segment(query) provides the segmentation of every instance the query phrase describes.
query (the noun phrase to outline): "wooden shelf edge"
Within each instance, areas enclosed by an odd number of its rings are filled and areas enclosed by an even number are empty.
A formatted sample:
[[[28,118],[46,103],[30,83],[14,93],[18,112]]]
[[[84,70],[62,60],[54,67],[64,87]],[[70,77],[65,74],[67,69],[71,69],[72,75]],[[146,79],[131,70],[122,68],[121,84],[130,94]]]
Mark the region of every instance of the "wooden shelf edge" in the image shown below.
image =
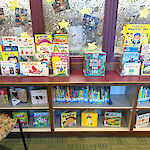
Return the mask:
[[[23,128],[23,132],[51,132],[51,129],[49,128]],[[19,128],[15,128],[11,131],[14,132],[20,132]]]

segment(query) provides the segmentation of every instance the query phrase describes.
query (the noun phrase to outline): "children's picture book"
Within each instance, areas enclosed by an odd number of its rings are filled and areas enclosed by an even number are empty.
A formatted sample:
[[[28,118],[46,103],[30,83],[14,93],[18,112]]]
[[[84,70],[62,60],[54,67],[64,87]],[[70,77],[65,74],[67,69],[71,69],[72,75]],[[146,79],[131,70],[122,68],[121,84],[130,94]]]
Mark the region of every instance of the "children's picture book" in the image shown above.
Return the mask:
[[[52,2],[52,6],[56,14],[57,13],[71,8],[70,7],[68,0],[55,0]]]
[[[50,54],[48,53],[35,53],[35,57],[36,61],[43,62],[50,62]]]
[[[123,52],[122,63],[138,63],[139,61],[139,53],[131,53],[125,52],[124,54]]]
[[[5,37],[1,37],[1,41],[3,46],[17,46],[17,37],[15,36],[7,36]]]
[[[105,112],[104,126],[109,127],[121,127],[121,121],[122,113],[116,112]]]
[[[141,54],[140,61],[141,59],[141,62],[145,61],[147,61],[145,62],[150,61],[150,54],[146,53],[148,54]]]
[[[4,12],[3,8],[0,8],[0,21],[3,21],[5,18]]]
[[[76,126],[77,115],[76,111],[65,111],[61,113],[61,127],[64,128],[68,127],[72,127]]]
[[[37,49],[37,53],[50,54],[51,55],[52,50],[52,46],[37,46],[36,51]]]
[[[96,29],[98,25],[99,21],[99,18],[91,16],[91,15],[84,14],[83,21],[83,28],[86,30],[91,30],[89,31]]]
[[[7,89],[5,88],[0,88],[0,104],[8,104],[8,98]]]
[[[49,75],[49,71],[48,64],[47,62],[20,62],[20,75],[23,76],[47,76]]]
[[[69,51],[68,43],[53,43],[52,46],[52,52],[54,52],[59,53],[57,52],[64,53],[68,53]]]
[[[33,62],[35,60],[35,56],[24,55],[20,55],[19,58],[20,62]]]
[[[54,34],[54,42],[56,43],[65,42],[63,43],[68,43],[68,34]]]
[[[16,63],[13,61],[1,61],[1,70],[2,76],[17,76],[17,72]]]
[[[33,123],[34,127],[49,127],[50,125],[50,119],[49,112],[34,112],[33,115]]]
[[[137,116],[136,121],[136,128],[140,128],[148,126],[149,122],[149,114],[144,114]]]
[[[148,44],[150,29],[150,25],[146,24],[127,24],[125,27],[125,32],[124,37],[125,35],[124,43],[124,47],[128,47],[129,51],[131,47],[132,50],[134,48],[132,47],[137,48],[141,48],[139,47],[143,44]]]
[[[13,116],[13,119],[18,120],[16,119],[20,119],[20,121],[22,125],[22,127],[28,127],[28,116],[26,111],[22,111],[24,112],[12,112]],[[19,127],[18,123],[16,126],[17,127]]]
[[[53,63],[53,75],[56,76],[67,76],[68,74],[68,67],[66,62],[61,62],[57,63]]]
[[[34,43],[34,38],[32,37],[18,37],[18,44],[27,43],[27,44],[30,43]]]
[[[150,75],[150,61],[145,61],[142,63],[141,70],[141,75]]]
[[[84,65],[83,72],[85,76],[104,76],[105,74],[106,57],[106,53],[97,53],[91,52],[87,52],[83,54],[84,60]]]
[[[3,46],[3,47],[2,51],[9,52],[14,51],[18,51],[18,46]]]
[[[27,101],[27,96],[26,89],[22,88],[12,88],[14,89],[10,89],[10,98],[13,106],[15,106],[21,104],[27,103],[28,99]]]
[[[27,9],[21,8],[15,8],[15,15],[16,19],[15,20],[17,25],[25,25],[25,24],[27,21]]]
[[[140,74],[140,69],[141,63],[124,63],[122,69],[121,75],[124,76],[131,76],[135,75],[135,76]]]
[[[30,90],[31,103],[34,104],[47,104],[48,102],[47,90],[46,89],[43,89],[39,90]]]
[[[81,125],[84,127],[97,127],[98,117],[98,115],[96,111],[85,111],[81,113]]]
[[[150,44],[142,44],[141,54],[143,55],[144,54],[150,54]]]

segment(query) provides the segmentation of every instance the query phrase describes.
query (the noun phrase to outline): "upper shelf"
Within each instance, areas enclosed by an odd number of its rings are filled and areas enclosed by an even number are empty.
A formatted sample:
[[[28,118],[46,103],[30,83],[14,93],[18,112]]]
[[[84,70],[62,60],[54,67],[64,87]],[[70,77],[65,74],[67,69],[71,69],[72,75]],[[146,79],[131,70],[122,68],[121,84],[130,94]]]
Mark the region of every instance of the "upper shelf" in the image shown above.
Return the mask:
[[[77,70],[73,70],[70,75],[71,76],[61,77],[24,77],[1,77],[0,79],[0,83],[1,85],[6,84],[4,85],[27,84],[25,85],[31,84],[40,85],[49,84],[53,85],[68,84],[91,84],[95,83],[104,84],[140,84],[145,83],[150,84],[150,77],[148,76],[133,76],[121,77],[119,73],[116,71],[106,71],[106,75],[103,77],[88,77],[84,76],[82,71]]]

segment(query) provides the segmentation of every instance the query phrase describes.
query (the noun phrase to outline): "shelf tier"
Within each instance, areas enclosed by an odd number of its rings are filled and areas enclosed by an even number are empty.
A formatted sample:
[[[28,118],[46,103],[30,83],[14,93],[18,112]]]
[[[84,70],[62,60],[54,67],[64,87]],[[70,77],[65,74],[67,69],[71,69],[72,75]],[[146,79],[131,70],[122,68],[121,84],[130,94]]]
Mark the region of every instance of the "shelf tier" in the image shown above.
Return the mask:
[[[51,129],[49,128],[23,128],[23,132],[51,132]],[[14,132],[20,132],[19,128],[15,128],[11,131]]]
[[[54,109],[132,109],[132,106],[130,105],[128,100],[126,96],[124,95],[111,95],[110,98],[112,102],[112,105],[106,104],[107,103],[103,104],[92,104],[76,103],[54,103],[53,106]]]
[[[106,71],[106,75],[103,77],[88,77],[84,76],[82,71],[77,70],[73,70],[70,75],[71,76],[61,77],[23,77],[2,77],[0,79],[0,84],[2,85],[6,84],[5,85],[42,85],[49,84],[53,85],[70,84],[90,84],[94,83],[105,84],[117,84],[115,85],[122,84],[141,84],[145,83],[150,84],[150,77],[148,76],[133,76],[121,77],[119,73],[116,71]]]
[[[150,131],[150,126],[146,127],[140,128],[134,128],[133,131]]]
[[[145,102],[137,105],[137,109],[150,109],[150,102]]]
[[[44,109],[48,110],[49,108],[48,104],[44,104],[34,105],[30,103],[22,104],[14,106],[11,105],[13,104],[8,103],[10,104],[6,104],[0,105],[0,110],[39,110]]]
[[[124,118],[122,118],[121,127],[105,127],[103,124],[103,116],[100,116],[98,120],[98,126],[96,127],[82,127],[80,124],[80,117],[77,118],[77,123],[76,127],[62,128],[61,129],[60,122],[60,117],[57,116],[55,120],[55,126],[54,131],[57,132],[66,132],[81,131],[105,131],[103,132],[108,131],[129,131],[128,125],[127,124]]]

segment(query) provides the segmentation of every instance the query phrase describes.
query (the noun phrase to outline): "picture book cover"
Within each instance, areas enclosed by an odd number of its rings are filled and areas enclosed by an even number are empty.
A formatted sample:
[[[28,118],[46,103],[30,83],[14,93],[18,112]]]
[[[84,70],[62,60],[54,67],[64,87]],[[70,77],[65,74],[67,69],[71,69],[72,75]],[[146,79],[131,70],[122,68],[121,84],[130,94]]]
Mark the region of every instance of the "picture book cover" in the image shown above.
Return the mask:
[[[76,111],[65,111],[61,113],[61,127],[63,128],[72,127],[76,126],[77,115]]]
[[[36,46],[51,46],[52,42],[52,36],[47,34],[37,34],[33,35],[35,36],[35,42]]]
[[[150,61],[145,61],[142,63],[141,70],[141,75],[150,75]]]
[[[85,111],[81,113],[81,125],[84,127],[97,127],[98,119],[98,115],[96,111]]]
[[[28,127],[28,117],[27,112],[23,111],[25,112],[12,112],[13,116],[13,119],[18,120],[16,119],[20,119],[20,121],[22,125],[22,127]],[[19,127],[18,123],[16,126],[17,127]]]
[[[53,43],[52,46],[52,52],[54,52],[59,53],[57,52],[64,53],[69,53],[69,50],[68,43]]]
[[[142,44],[141,55],[146,54],[150,54],[150,44]]]
[[[136,128],[140,128],[148,126],[149,122],[149,114],[144,114],[137,116],[136,121]]]
[[[1,61],[1,70],[2,76],[17,76],[17,72],[16,63],[12,61],[11,62],[9,61]]]
[[[60,62],[58,63],[53,63],[53,75],[56,76],[67,76],[68,74],[68,70],[67,63],[65,62]]]
[[[0,8],[0,21],[3,21],[5,19],[4,10],[3,8]]]
[[[55,0],[52,2],[52,6],[56,14],[57,13],[71,8],[70,7],[68,0]]]
[[[123,76],[127,76],[138,75],[140,74],[140,69],[141,63],[124,63],[122,69],[121,75]]]
[[[114,112],[105,112],[104,126],[109,127],[107,126],[112,127],[121,127],[121,121],[122,113]]]
[[[15,20],[17,25],[25,25],[25,24],[27,21],[27,9],[21,8],[15,8],[15,15],[16,19]]]
[[[52,56],[51,54],[52,60],[52,64],[57,63],[63,62],[67,63],[67,67],[69,68],[69,53],[62,53],[56,52],[52,52]]]
[[[150,25],[146,24],[128,24],[124,27],[126,27],[126,32],[124,42],[124,47],[139,47],[143,44],[148,44],[150,29]]]
[[[2,51],[9,52],[14,51],[18,51],[18,46],[3,46],[3,47]]]
[[[0,88],[0,104],[8,104],[8,98],[7,89],[5,88]]]
[[[35,127],[49,127],[50,125],[50,119],[49,112],[34,112],[33,115],[33,123]]]
[[[122,59],[122,63],[138,63],[139,61],[139,53],[129,53],[125,52],[127,53],[123,53]]]
[[[17,46],[17,37],[15,36],[7,36],[5,37],[1,37],[1,41],[3,46]]]
[[[20,55],[19,57],[19,61],[22,62],[33,62],[35,60],[35,56],[31,55],[33,56],[25,55]]]
[[[48,64],[47,62],[20,62],[20,75],[23,76],[47,76],[49,75],[49,71]]]
[[[50,46],[37,46],[36,51],[37,49],[37,53],[50,54],[51,56],[52,49],[52,45]]]
[[[36,61],[42,62],[46,62],[50,63],[50,54],[48,53],[36,53],[35,55]]]
[[[27,103],[28,100],[27,97],[26,89],[22,88],[12,88],[14,89],[10,89],[10,98],[13,106],[21,104]]]
[[[47,94],[48,96],[47,91],[46,89],[41,90],[43,89],[39,90],[30,90],[31,103],[34,104],[47,104],[48,102],[48,97]]]
[[[32,37],[18,37],[18,44],[27,43],[27,44],[30,43],[34,43],[34,38]]]
[[[143,61],[150,61],[150,52],[149,54],[147,53],[143,54],[141,54],[140,60]]]
[[[83,72],[85,76],[104,76],[105,74],[106,57],[106,53],[96,53],[88,52],[83,54],[84,60],[84,67]]]
[[[65,42],[63,43],[68,43],[68,34],[54,34],[54,42],[56,43]]]
[[[92,15],[84,14],[83,21],[83,27],[85,30],[89,30],[89,31],[93,30],[97,28],[99,22],[99,18],[91,16]]]

